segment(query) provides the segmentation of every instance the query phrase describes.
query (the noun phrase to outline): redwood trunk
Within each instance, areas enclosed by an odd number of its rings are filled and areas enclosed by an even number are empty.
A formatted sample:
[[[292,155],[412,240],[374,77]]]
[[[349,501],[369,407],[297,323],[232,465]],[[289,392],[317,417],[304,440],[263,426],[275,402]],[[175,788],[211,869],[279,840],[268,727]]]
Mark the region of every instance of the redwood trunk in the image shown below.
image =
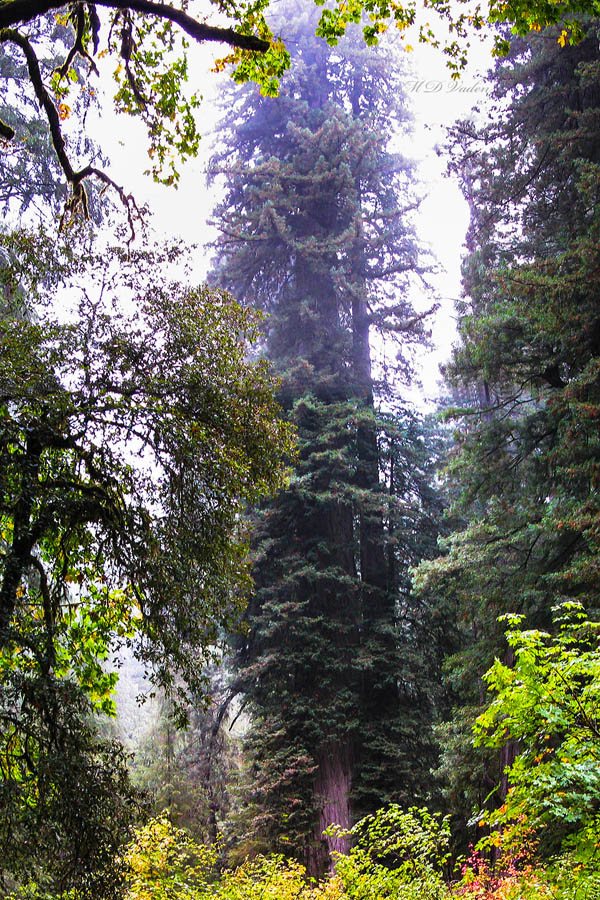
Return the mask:
[[[314,844],[309,854],[308,867],[311,875],[320,875],[327,870],[332,871],[335,863],[335,854],[346,854],[350,847],[348,832],[352,825],[352,816],[350,798],[352,779],[352,770],[351,753],[348,745],[336,744],[323,747],[319,755],[314,789],[318,810],[318,822],[316,827]],[[331,826],[336,826],[344,833],[324,834]]]

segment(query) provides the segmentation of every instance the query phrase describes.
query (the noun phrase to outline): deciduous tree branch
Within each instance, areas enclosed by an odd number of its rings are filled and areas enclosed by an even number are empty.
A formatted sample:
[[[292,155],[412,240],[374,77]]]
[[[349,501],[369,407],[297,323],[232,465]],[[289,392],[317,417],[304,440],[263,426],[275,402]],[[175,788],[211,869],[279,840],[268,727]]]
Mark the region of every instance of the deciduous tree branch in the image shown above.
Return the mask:
[[[67,154],[58,111],[43,81],[38,59],[29,40],[16,29],[0,29],[0,42],[11,42],[18,46],[25,55],[30,79],[39,103],[46,115],[49,124],[52,143],[59,163],[71,187],[72,191],[61,220],[61,228],[68,218],[80,212],[87,218],[89,214],[87,196],[84,185],[86,179],[93,176],[114,189],[127,211],[128,221],[132,241],[135,237],[135,219],[139,214],[134,198],[129,194],[103,171],[91,165],[86,166],[79,170],[75,170]]]
[[[266,53],[270,43],[253,35],[242,34],[231,28],[212,26],[198,21],[182,10],[173,7],[168,4],[146,0],[97,0],[97,4],[111,9],[131,10],[174,22],[193,39],[199,42],[221,42],[242,49]],[[6,28],[29,21],[50,11],[65,6],[64,0],[0,0],[0,28]]]

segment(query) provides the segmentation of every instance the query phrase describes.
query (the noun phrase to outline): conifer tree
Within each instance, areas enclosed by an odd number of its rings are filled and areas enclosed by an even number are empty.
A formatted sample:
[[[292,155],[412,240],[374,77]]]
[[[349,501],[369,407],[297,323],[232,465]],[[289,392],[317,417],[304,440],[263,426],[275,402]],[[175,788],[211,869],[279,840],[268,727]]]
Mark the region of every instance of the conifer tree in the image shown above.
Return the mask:
[[[461,322],[462,343],[451,368],[452,377],[464,387],[480,384],[483,401],[477,410],[462,409],[463,437],[451,469],[461,488],[456,506],[467,526],[452,536],[447,557],[422,567],[422,579],[430,591],[456,600],[464,627],[461,651],[452,668],[459,713],[446,733],[448,751],[444,769],[451,777],[452,803],[460,804],[460,796],[480,801],[497,785],[496,802],[508,789],[505,771],[517,748],[507,745],[500,760],[487,757],[476,764],[464,738],[465,706],[479,708],[485,697],[481,677],[497,655],[512,663],[496,618],[507,611],[524,614],[528,627],[552,628],[552,606],[573,597],[597,608],[600,595],[598,572],[598,416],[600,412],[600,317],[598,311],[598,199],[600,188],[600,91],[597,22],[589,22],[584,40],[575,47],[560,47],[560,33],[550,30],[515,44],[511,57],[498,65],[492,80],[496,106],[488,124],[481,130],[465,123],[455,133],[456,166],[473,212],[463,277],[467,294]]]
[[[431,701],[424,673],[424,649],[434,647],[430,611],[412,604],[406,572],[435,541],[435,501],[427,484],[433,460],[416,417],[403,407],[384,419],[378,415],[371,352],[372,333],[377,328],[400,337],[397,369],[406,377],[410,368],[410,346],[423,337],[422,319],[407,300],[410,282],[423,272],[422,256],[414,236],[411,213],[416,205],[409,162],[388,148],[388,136],[396,127],[405,133],[407,121],[398,70],[391,74],[381,55],[347,43],[333,51],[313,38],[310,22],[297,13],[294,66],[276,102],[245,94],[227,115],[228,157],[216,157],[213,170],[226,176],[226,196],[215,215],[222,235],[217,243],[219,262],[214,276],[243,300],[266,310],[266,350],[281,378],[280,397],[299,433],[299,454],[290,488],[258,512],[255,533],[255,593],[249,609],[249,634],[239,653],[240,683],[252,705],[253,840],[303,855],[314,872],[326,867],[330,851],[345,848],[345,838],[321,835],[331,822],[347,828],[357,816],[391,800],[411,801],[423,793],[432,752],[427,728]]]

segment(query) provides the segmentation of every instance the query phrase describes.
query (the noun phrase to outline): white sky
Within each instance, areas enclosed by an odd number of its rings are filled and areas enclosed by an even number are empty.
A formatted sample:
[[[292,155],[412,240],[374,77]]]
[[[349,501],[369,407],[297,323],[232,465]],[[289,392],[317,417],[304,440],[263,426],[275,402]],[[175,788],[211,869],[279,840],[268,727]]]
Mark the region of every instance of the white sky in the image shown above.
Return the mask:
[[[461,296],[460,267],[465,236],[469,221],[468,207],[455,180],[446,174],[447,160],[437,152],[437,147],[443,147],[448,126],[458,119],[476,118],[485,112],[487,93],[485,81],[486,73],[492,62],[489,43],[473,43],[469,56],[469,66],[458,82],[451,79],[441,52],[429,47],[419,47],[413,55],[417,78],[409,87],[408,96],[412,102],[415,119],[414,157],[420,160],[419,175],[427,195],[422,205],[417,226],[421,239],[429,245],[442,271],[431,279],[440,308],[432,329],[434,351],[423,354],[421,362],[421,377],[423,384],[423,400],[435,398],[440,365],[448,356],[455,338],[454,301]]]
[[[457,119],[477,115],[476,108],[485,105],[486,96],[484,80],[487,68],[491,65],[490,44],[473,41],[469,56],[469,66],[458,82],[451,79],[442,52],[427,46],[419,46],[408,56],[416,74],[407,79],[406,90],[415,118],[415,129],[408,152],[419,164],[419,174],[426,196],[419,213],[418,228],[421,239],[431,247],[442,271],[431,278],[440,310],[433,325],[434,350],[424,353],[420,362],[423,387],[418,403],[424,405],[437,394],[436,386],[439,376],[439,364],[448,356],[454,337],[453,301],[460,296],[460,261],[468,219],[468,208],[456,183],[445,174],[446,162],[435,150],[444,143],[445,129]],[[183,166],[179,190],[154,184],[149,176],[141,175],[146,166],[146,136],[140,123],[112,112],[110,101],[103,104],[103,118],[95,125],[111,159],[111,176],[133,192],[139,202],[146,202],[154,212],[158,228],[165,236],[200,245],[196,255],[198,280],[205,276],[208,258],[201,245],[215,235],[207,223],[214,200],[205,184],[204,173],[218,114],[215,98],[220,77],[210,72],[210,53],[192,46],[190,50],[191,86],[201,85],[204,101],[199,112],[200,130],[204,136],[199,157]],[[415,303],[431,305],[431,298],[415,298]]]

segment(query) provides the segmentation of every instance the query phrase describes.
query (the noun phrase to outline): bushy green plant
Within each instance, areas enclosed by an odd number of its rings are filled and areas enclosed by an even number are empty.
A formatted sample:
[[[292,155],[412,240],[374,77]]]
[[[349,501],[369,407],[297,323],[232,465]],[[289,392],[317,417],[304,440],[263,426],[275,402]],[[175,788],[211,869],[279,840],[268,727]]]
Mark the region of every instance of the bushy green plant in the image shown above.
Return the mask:
[[[124,900],[222,900],[329,900],[348,900],[338,877],[329,877],[318,883],[307,875],[305,867],[298,862],[279,855],[257,856],[232,869],[226,870],[217,878],[216,867],[219,847],[197,844],[187,832],[174,826],[165,815],[152,821],[139,830],[136,838],[125,855],[128,889]],[[41,897],[33,896],[30,900],[47,900]]]
[[[73,890],[57,893],[46,889],[39,884],[34,882],[30,882],[10,892],[6,896],[6,900],[79,900],[80,895],[77,891]]]
[[[510,787],[503,806],[485,818],[492,828],[491,841],[497,840],[501,830],[504,847],[512,834],[514,845],[520,845],[524,833],[533,829],[538,835],[547,856],[561,852],[573,853],[577,866],[597,865],[598,833],[597,811],[600,798],[600,769],[598,765],[599,731],[597,714],[600,697],[600,623],[590,621],[580,603],[568,602],[556,608],[554,619],[556,630],[554,635],[538,630],[522,630],[522,616],[507,616],[507,640],[514,653],[514,665],[508,666],[497,659],[485,677],[494,698],[475,724],[475,742],[499,749],[509,741],[518,742],[519,754],[508,771]]]
[[[390,806],[360,821],[350,832],[355,845],[348,855],[338,855],[334,873],[318,881],[310,877],[302,864],[283,855],[257,856],[216,876],[218,848],[197,844],[184,830],[177,828],[164,816],[152,821],[138,831],[137,836],[125,855],[128,888],[125,900],[258,900],[402,900],[449,900],[450,894],[442,876],[448,860],[449,828],[447,820],[424,809],[403,810],[397,806]]]
[[[296,861],[288,859],[280,855],[259,856],[252,860],[248,860],[234,870],[225,872],[220,882],[217,893],[218,900],[293,900],[347,900],[339,878],[328,878],[318,883],[307,876],[306,868]]]
[[[350,832],[354,845],[348,855],[338,855],[336,862],[336,873],[342,884],[346,896],[352,900],[429,900],[439,900],[450,895],[443,876],[449,857],[450,832],[448,819],[419,808],[412,808],[406,811],[397,805],[391,805],[359,821]]]
[[[560,900],[599,900],[600,892],[600,817],[597,813],[589,819],[577,832],[564,841],[565,852],[553,860],[548,867],[548,875],[554,887],[555,895]]]
[[[511,740],[519,749],[517,758],[507,771],[509,787],[504,804],[492,813],[480,816],[480,823],[491,827],[463,868],[463,877],[456,890],[459,895],[484,900],[581,900],[600,897],[600,817],[597,812],[600,799],[600,774],[598,766],[598,703],[600,699],[600,623],[591,621],[580,603],[571,601],[554,608],[554,633],[522,629],[523,616],[504,616],[508,626],[506,634],[515,662],[509,666],[497,659],[485,677],[494,697],[475,725],[475,742],[480,745],[499,749]],[[481,854],[493,848],[494,866]]]

